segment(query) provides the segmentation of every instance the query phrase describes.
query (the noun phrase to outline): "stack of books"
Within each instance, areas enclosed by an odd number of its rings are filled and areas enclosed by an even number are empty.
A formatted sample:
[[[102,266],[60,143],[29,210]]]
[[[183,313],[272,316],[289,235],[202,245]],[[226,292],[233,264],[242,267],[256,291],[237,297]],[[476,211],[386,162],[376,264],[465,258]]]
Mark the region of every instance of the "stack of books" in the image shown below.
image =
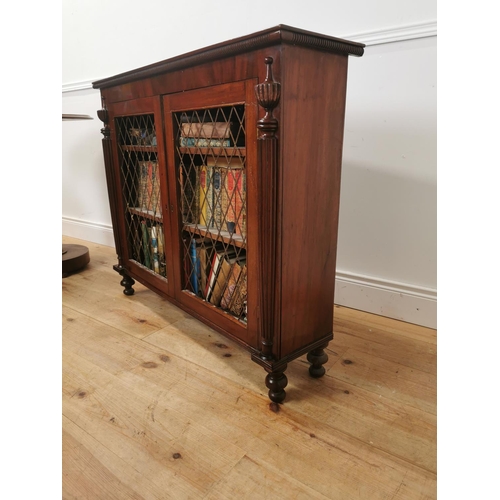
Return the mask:
[[[208,238],[192,238],[189,242],[189,257],[186,261],[186,274],[189,278],[189,288],[194,294],[240,318],[244,315],[247,296],[247,277],[246,254],[243,250],[213,242]]]
[[[181,125],[179,144],[182,147],[227,147],[231,145],[230,132],[231,122],[214,122],[198,123],[190,121]]]
[[[242,236],[246,236],[246,171],[241,159],[236,157],[229,160],[221,158],[217,159],[209,158],[202,166],[191,166],[187,175],[182,165],[180,169],[180,175],[183,221],[188,224],[195,225],[201,228],[212,229]]]
[[[138,259],[142,264],[161,276],[166,277],[166,265],[164,247],[164,237],[163,226],[158,224],[151,224],[145,220],[140,221],[141,231],[141,239],[136,241],[135,253]],[[142,258],[140,257],[142,253]]]

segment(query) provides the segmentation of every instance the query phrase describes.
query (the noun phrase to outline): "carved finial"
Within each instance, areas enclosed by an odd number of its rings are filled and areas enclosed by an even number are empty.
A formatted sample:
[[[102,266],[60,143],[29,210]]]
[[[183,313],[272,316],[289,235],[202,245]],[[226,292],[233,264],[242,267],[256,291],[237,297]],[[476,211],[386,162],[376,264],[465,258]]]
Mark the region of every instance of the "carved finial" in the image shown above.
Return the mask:
[[[273,58],[269,56],[264,59],[266,66],[266,76],[264,82],[255,86],[255,92],[257,99],[259,105],[265,109],[266,113],[264,117],[257,122],[257,126],[264,136],[273,136],[277,130],[278,126],[278,121],[274,118],[273,113],[274,108],[278,105],[280,99],[281,87],[280,83],[274,81],[273,73],[272,70]]]
[[[274,81],[272,71],[273,58],[269,56],[264,59],[265,64],[267,65],[266,72],[266,77],[264,81],[264,82],[268,83]]]
[[[98,110],[97,114],[100,120],[104,123],[104,127],[101,129],[101,133],[106,137],[109,137],[111,132],[109,127],[108,124],[109,116],[108,111],[106,108],[105,102],[105,98],[103,96],[101,100],[102,104],[102,109]]]

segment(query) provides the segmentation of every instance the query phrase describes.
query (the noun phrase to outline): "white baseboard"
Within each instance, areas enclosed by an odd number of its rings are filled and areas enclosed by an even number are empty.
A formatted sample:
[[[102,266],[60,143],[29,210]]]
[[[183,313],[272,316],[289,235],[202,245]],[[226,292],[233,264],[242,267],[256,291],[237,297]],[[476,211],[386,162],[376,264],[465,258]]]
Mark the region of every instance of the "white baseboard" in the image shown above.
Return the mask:
[[[372,313],[435,329],[437,328],[437,294],[435,290],[345,272],[336,271],[335,304]],[[63,235],[69,236],[103,245],[115,247],[112,226],[63,217],[62,230]]]
[[[64,235],[107,246],[115,247],[114,237],[113,235],[112,226],[108,225],[95,223],[67,217],[63,217],[62,222],[62,234]]]
[[[436,290],[366,276],[358,275],[352,273],[337,271],[335,293],[335,304],[376,314],[435,329],[437,328],[437,294]]]

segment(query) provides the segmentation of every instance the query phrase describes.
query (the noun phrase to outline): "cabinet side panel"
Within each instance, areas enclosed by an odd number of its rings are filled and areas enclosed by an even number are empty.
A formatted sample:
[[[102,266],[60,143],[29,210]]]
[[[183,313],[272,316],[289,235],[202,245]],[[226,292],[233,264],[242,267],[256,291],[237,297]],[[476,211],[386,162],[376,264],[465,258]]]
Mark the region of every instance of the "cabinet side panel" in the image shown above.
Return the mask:
[[[347,56],[331,54],[298,47],[286,46],[282,63],[283,83],[281,133],[281,168],[283,197],[281,242],[282,262],[281,292],[282,296],[281,340],[280,358],[330,334],[333,328],[333,311],[338,217],[347,71]]]

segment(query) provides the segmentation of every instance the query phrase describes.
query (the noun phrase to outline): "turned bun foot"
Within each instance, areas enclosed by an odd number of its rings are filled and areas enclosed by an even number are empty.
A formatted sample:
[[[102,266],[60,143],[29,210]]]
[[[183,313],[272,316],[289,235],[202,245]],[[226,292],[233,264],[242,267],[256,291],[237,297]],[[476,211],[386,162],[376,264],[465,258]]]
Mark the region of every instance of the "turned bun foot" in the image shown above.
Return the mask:
[[[273,371],[268,373],[265,380],[266,385],[269,390],[268,394],[271,401],[277,403],[282,403],[286,397],[286,393],[284,389],[287,386],[288,382],[287,378],[284,372],[286,368],[286,364],[282,371]]]
[[[131,287],[135,284],[135,280],[128,275],[125,270],[121,265],[116,265],[112,268],[122,276],[122,280],[120,281],[120,285],[124,287],[123,293],[128,296],[134,295],[135,290]]]
[[[129,296],[133,295],[135,291],[132,287],[135,283],[135,281],[130,277],[126,275],[125,274],[122,280],[121,279],[120,285],[124,287],[123,293],[128,296]]]
[[[323,349],[327,347],[328,343],[315,349],[311,351],[307,355],[307,359],[311,365],[309,368],[309,375],[315,378],[319,378],[323,376],[326,372],[326,371],[323,365],[328,361],[328,356]]]

